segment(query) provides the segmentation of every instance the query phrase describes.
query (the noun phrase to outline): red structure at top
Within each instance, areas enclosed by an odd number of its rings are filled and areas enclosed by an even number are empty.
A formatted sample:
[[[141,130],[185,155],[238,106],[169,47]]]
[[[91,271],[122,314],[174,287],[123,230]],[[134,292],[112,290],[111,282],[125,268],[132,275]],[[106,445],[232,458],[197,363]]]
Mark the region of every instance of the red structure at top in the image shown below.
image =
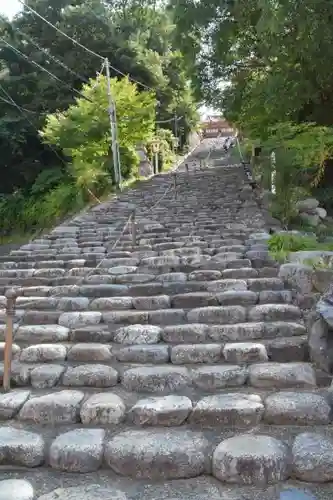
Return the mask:
[[[212,116],[206,120],[201,123],[201,126],[203,137],[212,138],[220,136],[225,137],[235,135],[235,130],[223,117],[217,116]]]

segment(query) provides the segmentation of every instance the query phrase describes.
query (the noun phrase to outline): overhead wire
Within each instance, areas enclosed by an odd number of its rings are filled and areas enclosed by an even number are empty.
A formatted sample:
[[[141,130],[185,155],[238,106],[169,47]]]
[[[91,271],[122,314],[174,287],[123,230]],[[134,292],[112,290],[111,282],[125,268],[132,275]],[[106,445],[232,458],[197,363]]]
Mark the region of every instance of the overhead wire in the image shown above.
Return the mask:
[[[104,65],[108,64],[109,68],[116,72],[124,77],[128,77],[130,81],[131,81],[151,91],[156,92],[157,90],[133,78],[128,74],[126,74],[114,66],[109,63],[108,59],[93,51],[84,45],[79,42],[74,38],[68,35],[40,14],[34,9],[28,5],[22,0],[18,1],[31,12],[68,39],[72,41],[72,43],[78,46],[89,53],[104,61]],[[172,122],[175,118],[173,117],[167,120],[161,120],[155,123],[160,124]],[[93,14],[95,18],[105,23],[105,21],[98,16],[90,8],[89,11]],[[63,64],[52,55],[48,54],[50,58],[52,58],[63,66]],[[71,89],[79,94],[86,99],[88,99],[85,96],[75,89]],[[66,67],[66,69],[72,72],[71,68]],[[183,117],[176,118],[177,121]],[[44,52],[45,49],[39,48]],[[58,78],[54,74],[53,77]],[[14,51],[16,49],[12,47]]]
[[[26,60],[31,64],[47,74],[52,78],[68,88],[73,92],[76,93],[86,100],[92,102],[90,98],[86,97],[83,93],[74,88],[70,85],[65,82],[61,79],[45,68],[35,61],[31,59],[26,55],[12,45],[8,42],[2,37],[0,37],[0,40],[17,54]]]
[[[44,112],[39,112],[27,109],[23,107],[18,105],[17,103],[13,104],[13,100],[9,101],[5,99],[0,96],[0,101],[5,102],[6,104],[14,106],[15,108],[28,113],[37,114],[41,116],[46,116],[50,113]],[[29,62],[34,63],[39,67],[58,80],[63,83],[65,83],[60,79],[34,61],[29,59],[27,56],[7,42],[0,37],[7,45],[19,55],[25,59],[29,60]],[[165,120],[156,121],[156,124],[170,123],[176,119],[173,117]],[[97,79],[101,75],[105,66],[105,62],[103,62],[102,68],[97,74]],[[132,118],[124,116],[122,119],[123,121],[132,120]],[[72,91],[79,92],[67,84],[66,84]],[[92,90],[99,84],[98,80],[92,88]],[[182,116],[180,117],[176,117],[177,122],[184,117]],[[63,64],[55,58],[53,59],[61,65]],[[36,44],[34,44],[41,50],[44,50]],[[65,65],[65,69],[72,70]],[[92,102],[89,98],[88,101]],[[143,111],[142,114],[146,114]],[[87,99],[85,96],[81,96],[84,97]],[[48,56],[51,54],[47,54]]]
[[[109,66],[112,70],[121,75],[125,77],[127,77],[133,82],[141,86],[146,89],[155,92],[157,90],[145,84],[126,74],[114,66],[109,63]],[[106,24],[105,20],[98,16],[92,9],[88,7],[89,12],[98,20],[102,22],[102,23],[106,25]]]
[[[74,38],[70,36],[61,30],[53,24],[40,14],[34,9],[21,0],[18,0],[22,5],[49,25],[72,42],[73,43],[92,55],[102,60],[106,60],[107,58],[102,56],[102,55],[95,52],[79,42]],[[123,72],[114,66],[108,63],[110,68],[117,73],[125,77],[127,77],[132,81],[151,91],[155,91],[156,90],[131,77],[130,75]],[[95,15],[95,17],[99,17]]]
[[[40,116],[46,116],[50,114],[50,112],[42,112],[30,110],[24,107],[17,104],[14,105],[13,103],[7,100],[0,96],[0,101],[12,106],[25,112],[33,114],[36,114]],[[169,123],[175,120],[172,117],[171,119],[158,121],[154,123],[159,124]],[[127,116],[123,116],[120,121],[131,121],[134,119],[131,117]],[[93,88],[92,89],[96,88],[98,84],[98,82],[97,81]],[[183,116],[177,118],[178,121],[183,118],[185,117]],[[142,112],[142,116],[146,113]]]
[[[153,88],[145,84],[126,74],[114,66],[109,63],[109,67],[114,71],[119,74],[125,77],[127,77],[133,82],[151,91],[156,92],[156,89]],[[88,6],[88,9],[91,14],[98,20],[102,22],[103,24],[107,25],[105,21],[105,20],[100,17]]]
[[[28,5],[22,0],[18,0],[21,5],[22,5],[26,8],[31,12],[36,15],[50,26],[55,29],[55,30],[78,46],[92,55],[100,59],[100,60],[104,60],[106,58],[88,48],[61,30],[56,26],[53,24],[40,14],[34,9]]]
[[[70,68],[63,62],[61,61],[46,49],[42,47],[34,40],[32,38],[22,31],[15,27],[13,28],[30,43],[40,50],[40,51],[44,53],[47,58],[52,60],[64,69],[66,70],[74,76],[79,79],[86,83],[88,83],[88,79],[77,73]]]
[[[11,102],[8,100],[7,100],[0,96],[0,101],[12,106],[23,111],[28,113],[37,114],[41,116],[43,115],[47,115],[49,113],[44,113],[42,112],[40,113],[36,111],[30,110],[21,106],[13,104],[13,102]]]
[[[96,53],[65,33],[50,22],[41,15],[34,9],[27,5],[21,0],[19,0],[22,5],[49,25],[76,45],[80,47],[89,53],[103,60],[103,65],[100,74],[101,74],[106,64],[112,69],[125,77],[129,77],[129,79],[142,86],[150,90],[155,91],[154,89],[130,77],[110,64],[106,58]],[[69,85],[61,79],[19,50],[2,37],[0,37],[0,40],[8,47],[31,64],[47,74],[56,81],[70,89],[71,91],[76,93],[86,100],[93,102],[93,101],[76,89]],[[55,57],[28,36],[19,30],[18,31],[36,47],[50,59],[54,61],[72,74],[84,81],[86,81],[86,79],[72,70],[64,63]],[[2,90],[9,99],[9,101],[0,97],[1,101],[13,106],[25,117],[34,128],[38,131],[31,121],[23,113],[35,113],[35,112],[19,106],[5,90],[1,85]],[[156,124],[172,122],[173,120],[177,121],[183,117],[174,117],[169,119],[157,121]],[[65,163],[52,146],[48,145],[63,163]],[[98,85],[98,81],[96,84],[94,88]]]
[[[174,117],[173,117],[169,119],[164,120],[156,121],[157,124],[168,123],[172,122],[176,120],[178,121],[182,119],[183,117],[184,119],[184,116],[176,117],[178,116]]]
[[[39,131],[38,129],[28,117],[26,117],[24,111],[22,111],[22,109],[14,100],[6,90],[0,83],[0,89],[6,96],[11,102],[13,106],[15,106],[30,124],[36,131],[39,136]],[[53,146],[49,144],[47,144],[47,145],[64,165],[67,166],[67,164],[63,158],[61,157]]]
[[[13,102],[7,100],[0,96],[0,101],[12,106],[25,112],[39,115],[40,116],[47,116],[51,113],[50,112],[46,112],[30,110],[24,107],[17,104],[13,104]],[[104,64],[103,64],[101,69],[100,72],[97,73],[97,79],[101,74],[103,70],[104,66]],[[92,88],[92,90],[98,86],[99,82],[97,80],[96,82]]]
[[[95,52],[79,42],[74,38],[67,34],[45,18],[34,9],[28,5],[22,0],[18,0],[22,5],[35,15],[45,22],[59,33],[68,39],[73,43],[92,55],[100,59],[105,61],[107,58]],[[127,74],[123,72],[119,69],[108,62],[110,69],[124,77],[128,77],[130,81],[139,85],[146,89],[151,91],[156,92],[157,89],[155,89],[139,81]],[[94,17],[103,22],[105,21],[100,18],[94,13],[90,8],[89,10],[94,16]]]

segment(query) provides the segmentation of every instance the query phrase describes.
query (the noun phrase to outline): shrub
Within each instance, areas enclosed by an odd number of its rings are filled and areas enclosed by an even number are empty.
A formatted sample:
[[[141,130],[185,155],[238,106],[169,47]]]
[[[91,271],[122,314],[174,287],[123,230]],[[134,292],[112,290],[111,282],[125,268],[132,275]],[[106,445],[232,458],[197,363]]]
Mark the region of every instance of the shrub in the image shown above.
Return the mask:
[[[176,157],[174,151],[174,145],[175,137],[169,129],[158,128],[155,135],[147,144],[147,155],[151,162],[155,161],[154,160],[154,155],[152,151],[152,143],[156,141],[159,143],[159,151],[158,155],[159,167],[159,172],[166,170],[172,166],[174,162]]]
[[[305,250],[329,250],[329,251],[333,250],[333,243],[324,243],[318,242],[315,236],[307,235],[302,235],[286,233],[277,233],[272,235],[268,241],[268,249],[273,258],[279,262],[287,260],[290,253]]]
[[[66,173],[65,169],[61,169],[60,167],[56,167],[52,168],[47,168],[41,171],[36,178],[32,186],[30,191],[31,195],[37,197],[44,194],[52,189],[58,185],[66,177]]]
[[[295,205],[298,200],[310,195],[312,189],[318,185],[323,177],[327,160],[333,156],[333,138],[332,129],[311,123],[296,124],[289,122],[283,122],[273,127],[269,127],[265,138],[262,144],[263,148],[262,157],[256,166],[265,180],[271,178],[272,168],[270,160],[270,153],[274,150],[276,158],[275,186],[276,191],[272,209],[274,216],[279,218],[287,228],[297,215]]]

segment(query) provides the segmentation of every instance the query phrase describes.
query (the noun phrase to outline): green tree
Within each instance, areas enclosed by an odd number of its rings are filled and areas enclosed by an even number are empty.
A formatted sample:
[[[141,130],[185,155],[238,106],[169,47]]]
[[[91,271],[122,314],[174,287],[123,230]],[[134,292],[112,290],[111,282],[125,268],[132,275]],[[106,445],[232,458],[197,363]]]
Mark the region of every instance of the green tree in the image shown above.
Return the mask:
[[[333,3],[329,0],[297,0],[181,0],[169,0],[174,4],[178,33],[186,37],[187,29],[200,41],[193,44],[185,40],[182,47],[197,69],[198,81],[201,93],[209,103],[223,108],[230,117],[246,126],[250,123],[255,126],[257,132],[262,121],[262,129],[279,121],[309,121],[324,125],[332,125],[332,116],[333,95],[331,71],[329,62],[333,57],[333,33],[331,28],[333,16]],[[228,81],[231,85],[224,97],[216,90],[221,81]]]
[[[60,148],[71,161],[71,172],[79,189],[93,191],[98,195],[107,190],[111,186],[113,173],[112,164],[112,154],[110,146],[110,127],[109,118],[106,110],[108,106],[106,77],[101,76],[96,80],[91,80],[89,84],[84,86],[82,91],[83,97],[77,99],[76,103],[70,106],[66,111],[53,114],[48,116],[45,126],[41,133],[44,141]],[[121,153],[122,173],[125,178],[138,173],[132,168],[138,166],[138,160],[135,156],[136,144],[148,142],[154,133],[156,100],[153,92],[139,92],[136,85],[125,78],[121,80],[111,79],[111,90],[116,104],[118,123],[119,142]],[[129,165],[126,161],[129,157],[134,164]]]

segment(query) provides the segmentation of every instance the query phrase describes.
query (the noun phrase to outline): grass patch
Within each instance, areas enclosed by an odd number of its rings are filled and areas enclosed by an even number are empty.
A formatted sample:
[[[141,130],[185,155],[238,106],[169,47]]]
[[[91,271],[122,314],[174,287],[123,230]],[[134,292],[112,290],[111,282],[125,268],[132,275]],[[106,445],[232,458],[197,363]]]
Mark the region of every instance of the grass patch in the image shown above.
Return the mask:
[[[268,241],[268,249],[270,254],[276,261],[281,262],[287,261],[290,253],[300,251],[314,251],[318,250],[325,251],[333,251],[333,243],[319,242],[315,236],[291,234],[281,234],[277,233],[277,234],[272,235]]]

